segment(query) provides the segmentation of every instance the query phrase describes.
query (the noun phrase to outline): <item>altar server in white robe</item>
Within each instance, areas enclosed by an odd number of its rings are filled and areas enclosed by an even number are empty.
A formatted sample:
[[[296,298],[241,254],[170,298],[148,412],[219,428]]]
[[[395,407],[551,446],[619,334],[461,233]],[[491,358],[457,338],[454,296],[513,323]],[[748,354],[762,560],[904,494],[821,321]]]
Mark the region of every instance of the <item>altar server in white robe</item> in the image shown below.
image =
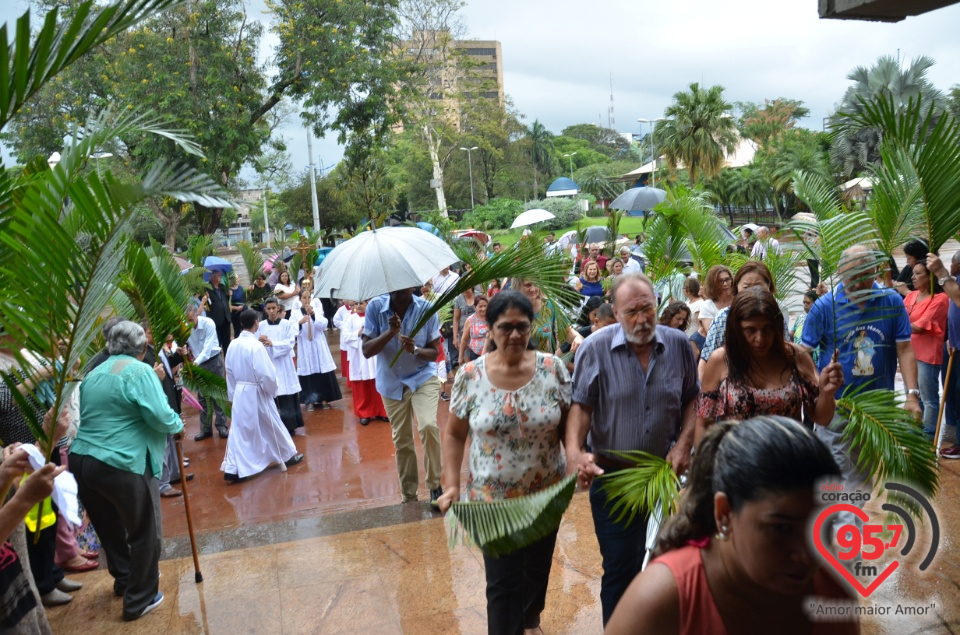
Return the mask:
[[[228,397],[232,404],[232,429],[227,441],[226,455],[221,466],[226,481],[235,482],[260,472],[273,464],[279,464],[283,470],[302,461],[304,454],[298,453],[280,418],[274,398],[278,387],[277,372],[264,345],[257,338],[259,325],[257,312],[247,308],[240,314],[241,333],[232,343],[228,350],[225,362]]]
[[[260,322],[258,334],[260,342],[264,345],[276,369],[278,388],[275,396],[278,410],[284,425],[292,437],[298,428],[303,428],[304,424],[300,408],[299,395],[301,388],[294,363],[294,348],[297,336],[297,326],[292,322],[283,318],[285,311],[276,298],[272,297],[263,302],[267,319]]]
[[[353,311],[356,302],[350,300],[343,300],[342,305],[338,308],[333,317],[333,326],[340,331],[339,342],[340,348],[341,376],[346,379],[349,387],[350,378],[349,374],[348,347],[344,325],[345,321]]]
[[[312,411],[316,408],[329,409],[329,402],[340,400],[342,396],[336,374],[336,365],[328,346],[325,332],[328,322],[323,313],[320,299],[311,298],[311,291],[305,288],[300,295],[301,306],[293,311],[290,320],[299,330],[297,341],[297,371],[301,385],[300,402],[307,404],[308,411]]]
[[[344,320],[343,328],[349,361],[350,385],[352,390],[355,416],[359,418],[361,425],[365,426],[375,419],[389,421],[380,393],[376,390],[377,356],[366,358],[362,352],[362,335],[365,325],[366,300],[355,304],[355,311]]]

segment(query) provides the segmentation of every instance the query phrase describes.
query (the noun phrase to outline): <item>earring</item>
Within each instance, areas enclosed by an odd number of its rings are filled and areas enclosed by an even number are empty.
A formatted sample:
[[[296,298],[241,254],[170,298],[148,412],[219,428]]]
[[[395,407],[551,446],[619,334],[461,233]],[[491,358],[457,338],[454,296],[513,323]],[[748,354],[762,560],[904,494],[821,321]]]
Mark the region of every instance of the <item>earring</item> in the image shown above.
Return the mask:
[[[721,525],[718,530],[715,536],[718,540],[725,541],[729,540],[729,527],[725,525]]]

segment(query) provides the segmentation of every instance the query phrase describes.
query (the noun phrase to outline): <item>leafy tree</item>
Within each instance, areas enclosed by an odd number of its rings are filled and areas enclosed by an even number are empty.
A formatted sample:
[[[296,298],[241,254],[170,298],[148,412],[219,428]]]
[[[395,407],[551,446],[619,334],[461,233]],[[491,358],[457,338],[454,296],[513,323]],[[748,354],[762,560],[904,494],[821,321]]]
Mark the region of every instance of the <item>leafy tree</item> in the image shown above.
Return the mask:
[[[580,187],[582,191],[590,194],[599,199],[613,199],[633,184],[619,178],[636,168],[635,163],[626,161],[611,161],[588,165],[574,171],[574,180]]]
[[[540,188],[539,175],[547,177],[554,172],[557,163],[556,158],[556,152],[553,142],[554,135],[536,119],[527,131],[526,138],[529,143],[529,151],[534,170],[534,194],[539,196]]]
[[[578,138],[568,137],[560,135],[553,138],[556,159],[559,164],[559,175],[570,175],[569,168],[571,164],[576,169],[599,163],[613,162],[610,156],[595,149],[589,142]],[[569,157],[563,157],[572,153],[576,155]]]
[[[384,148],[375,142],[375,137],[369,136],[364,143],[359,142],[360,138],[347,147],[342,165],[337,170],[336,186],[342,193],[344,206],[347,213],[368,220],[373,227],[382,227],[388,216],[394,211],[397,194],[396,185],[390,174],[389,158]]]
[[[898,110],[905,108],[910,99],[919,99],[925,111],[932,106],[938,113],[944,106],[944,97],[927,78],[928,71],[935,63],[933,59],[926,56],[920,56],[914,59],[909,67],[903,69],[894,56],[885,55],[880,57],[874,65],[868,68],[859,66],[846,76],[853,82],[844,94],[838,109],[831,118],[830,124],[834,131],[834,137],[831,149],[831,157],[835,166],[847,179],[859,175],[872,165],[877,165],[880,159],[880,129],[860,126],[856,121],[863,115],[866,106],[880,98],[890,99]]]
[[[794,128],[799,121],[809,115],[809,109],[804,107],[802,101],[782,98],[778,98],[772,101],[764,100],[763,106],[753,102],[737,102],[736,106],[741,112],[739,127],[742,136],[752,139],[763,149],[770,141],[786,130]]]
[[[576,139],[587,142],[590,148],[611,158],[622,158],[630,153],[631,144],[617,131],[607,128],[603,128],[594,124],[576,124],[565,128],[561,132],[561,137]]]
[[[506,198],[496,198],[484,205],[478,206],[463,217],[463,226],[487,230],[504,229],[509,228],[515,218],[524,211],[524,203],[518,200]]]
[[[828,152],[829,142],[824,134],[798,128],[785,131],[775,138],[757,153],[755,162],[763,172],[771,185],[775,194],[773,198],[778,213],[787,216],[805,206],[796,196],[794,190],[795,172],[800,171],[830,181],[833,177]]]
[[[338,187],[336,176],[326,176],[317,180],[316,186],[320,226],[326,229],[353,229],[358,225],[362,217],[355,208],[345,205]],[[299,175],[298,183],[278,194],[278,200],[283,216],[283,221],[297,227],[313,228],[312,193],[310,185],[310,174],[308,168]]]
[[[478,186],[478,200],[491,201],[495,197],[503,194],[505,185],[512,180],[508,173],[512,166],[516,165],[518,151],[512,147],[523,136],[525,129],[520,120],[520,115],[516,112],[510,99],[506,98],[503,106],[492,100],[475,100],[465,115],[462,127],[464,135],[462,146],[479,148],[474,153],[474,177]]]
[[[575,224],[584,216],[581,200],[562,197],[552,197],[544,199],[528,201],[524,206],[525,210],[538,208],[546,210],[554,214],[555,218],[538,225],[538,229],[551,230],[560,230]]]
[[[717,174],[723,166],[725,154],[733,151],[738,143],[736,123],[730,113],[732,106],[723,99],[723,87],[718,85],[706,89],[700,87],[698,83],[691,83],[688,91],[680,91],[674,95],[674,101],[665,111],[666,120],[657,126],[656,135],[658,146],[662,148],[670,169],[676,169],[681,162],[689,171],[689,182],[692,187],[701,175],[711,176]]]

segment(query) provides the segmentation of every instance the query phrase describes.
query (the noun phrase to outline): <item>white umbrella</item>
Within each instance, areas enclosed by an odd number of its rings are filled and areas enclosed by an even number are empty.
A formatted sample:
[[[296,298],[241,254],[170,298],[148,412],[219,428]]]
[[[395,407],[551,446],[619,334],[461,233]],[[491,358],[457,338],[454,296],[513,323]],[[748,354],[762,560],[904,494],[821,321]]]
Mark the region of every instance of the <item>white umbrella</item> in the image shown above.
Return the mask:
[[[577,236],[576,230],[571,230],[560,236],[556,243],[559,247],[561,249],[565,248],[571,245],[575,240]]]
[[[393,291],[420,286],[442,269],[458,261],[458,257],[443,240],[416,227],[387,227],[363,232],[335,247],[326,257],[320,266],[314,296],[356,300],[366,300]]]
[[[514,221],[511,226],[511,228],[516,228],[528,226],[540,222],[555,218],[554,214],[544,209],[531,209],[520,214]]]

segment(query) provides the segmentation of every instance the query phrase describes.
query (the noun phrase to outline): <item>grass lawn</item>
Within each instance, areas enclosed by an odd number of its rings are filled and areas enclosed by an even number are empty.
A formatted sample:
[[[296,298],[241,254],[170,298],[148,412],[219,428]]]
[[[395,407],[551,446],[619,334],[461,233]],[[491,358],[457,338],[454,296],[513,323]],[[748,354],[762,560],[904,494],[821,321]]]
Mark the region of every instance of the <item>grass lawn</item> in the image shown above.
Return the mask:
[[[504,247],[515,244],[521,236],[523,229],[494,230],[489,231],[492,237]],[[619,230],[621,234],[632,237],[641,232],[643,217],[624,217],[620,223]],[[606,226],[608,218],[591,218],[585,217],[580,220],[581,228],[597,225]],[[576,230],[576,225],[572,225],[554,232],[558,238],[569,231]],[[539,235],[546,234],[535,226],[531,228]]]

